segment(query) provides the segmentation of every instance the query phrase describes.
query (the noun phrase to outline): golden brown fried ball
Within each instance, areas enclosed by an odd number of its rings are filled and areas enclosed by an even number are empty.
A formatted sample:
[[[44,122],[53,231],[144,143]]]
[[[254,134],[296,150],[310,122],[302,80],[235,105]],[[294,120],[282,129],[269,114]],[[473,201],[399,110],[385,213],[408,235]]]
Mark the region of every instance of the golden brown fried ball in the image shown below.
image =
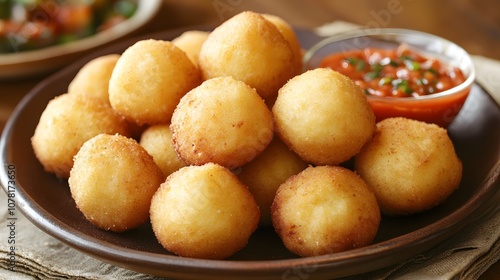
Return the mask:
[[[108,91],[110,78],[113,70],[120,55],[118,54],[111,54],[107,55],[104,55],[91,60],[82,67],[70,83],[68,87],[68,92],[74,94],[81,94],[88,97],[97,97],[109,102],[109,95]]]
[[[214,162],[231,169],[239,167],[253,159],[262,152],[272,139],[273,135],[273,121],[271,112],[256,91],[244,83],[227,76],[207,80],[184,96],[175,110],[172,118],[171,127],[175,149],[178,154],[187,164],[200,165],[210,162]]]
[[[191,30],[183,33],[179,36],[172,40],[172,43],[185,52],[188,57],[192,61],[194,65],[198,65],[198,58],[201,47],[207,38],[210,33],[207,31]]]
[[[303,257],[321,255],[339,252],[361,247],[370,244],[377,233],[381,219],[380,210],[375,197],[367,185],[360,177],[350,170],[342,167],[334,166],[319,166],[317,167],[309,167],[297,175],[293,176],[280,186],[272,206],[272,221],[276,231],[283,241],[285,246],[292,252]]]
[[[250,236],[257,229],[259,218],[259,209],[247,188],[227,169],[212,162],[205,165],[185,167],[171,174],[158,190],[153,197],[150,210],[150,217],[153,230],[160,244],[169,251],[184,257],[211,259],[221,259],[229,257],[244,247],[247,243]]]
[[[70,94],[63,94],[53,99],[48,103],[41,116],[31,140],[35,155],[44,167],[46,171],[53,173],[62,178],[68,178],[73,162],[73,158],[85,141],[101,133],[130,135],[130,127],[123,117],[116,113],[111,107],[108,102],[102,99]]]
[[[403,215],[417,213],[431,208],[446,200],[460,184],[462,173],[462,164],[455,151],[454,146],[445,129],[433,124],[402,118],[389,118],[378,123],[373,139],[369,142],[355,158],[355,169],[374,191],[382,211],[385,215]]]
[[[294,57],[293,59],[295,64],[294,68],[296,71],[295,75],[302,73],[303,63],[303,51],[299,41],[295,32],[291,26],[282,18],[275,15],[269,14],[262,14],[263,17],[275,25],[286,40],[289,44],[293,52]]]
[[[73,94],[79,94],[88,97],[93,97],[102,99],[109,103],[109,95],[108,91],[109,87],[109,81],[113,70],[120,55],[118,54],[111,54],[107,55],[104,55],[91,60],[82,67],[70,83],[68,87],[68,93]],[[134,123],[130,123],[133,135],[140,135],[143,129]]]
[[[169,122],[173,111],[182,96],[201,82],[200,71],[189,59],[186,54],[170,42],[150,39],[138,41],[124,52],[118,60],[112,74],[109,85],[109,99],[113,108],[129,120],[140,125],[146,124],[151,125]]]
[[[252,161],[242,167],[237,176],[250,190],[259,206],[261,213],[261,218],[260,225],[265,226],[271,225],[270,208],[275,196],[278,187],[283,183],[291,176],[296,174],[308,167],[308,164],[302,160],[299,156],[289,149],[278,137],[274,137],[272,141],[264,151]]]
[[[265,99],[276,95],[280,87],[295,74],[294,54],[290,46],[276,26],[257,13],[251,12],[242,12],[223,23],[213,30],[204,43],[201,49],[198,61],[204,80],[221,76],[232,76],[256,89],[259,94]]]
[[[173,145],[172,134],[168,124],[160,124],[148,127],[142,134],[140,138],[140,145],[144,147],[149,154],[152,155],[155,162],[160,168],[165,176],[166,177],[175,171],[187,165],[177,156]]]
[[[272,109],[278,134],[287,145],[307,162],[317,165],[337,165],[352,158],[372,136],[375,126],[375,116],[362,91],[352,80],[333,70],[324,68],[310,70],[290,80],[280,89],[278,97]]]
[[[102,229],[117,232],[122,232],[140,226],[148,220],[150,203],[153,195],[164,180],[164,176],[149,154],[134,140],[117,134],[113,135],[101,134],[85,142],[75,157],[75,163],[70,173],[69,184],[72,196],[78,208],[91,223]]]

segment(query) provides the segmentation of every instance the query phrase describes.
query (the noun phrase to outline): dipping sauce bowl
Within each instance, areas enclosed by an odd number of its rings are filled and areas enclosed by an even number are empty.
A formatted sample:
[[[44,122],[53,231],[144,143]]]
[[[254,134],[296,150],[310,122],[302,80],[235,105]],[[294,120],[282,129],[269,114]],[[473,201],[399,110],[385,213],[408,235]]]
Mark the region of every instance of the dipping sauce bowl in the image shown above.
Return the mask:
[[[307,51],[304,57],[304,71],[320,67],[328,67],[340,72],[354,80],[365,92],[378,121],[391,117],[404,117],[437,124],[446,128],[453,120],[459,112],[468,96],[476,75],[474,65],[470,56],[463,48],[443,38],[434,35],[412,30],[387,28],[378,28],[374,29],[360,29],[346,32],[324,39]]]

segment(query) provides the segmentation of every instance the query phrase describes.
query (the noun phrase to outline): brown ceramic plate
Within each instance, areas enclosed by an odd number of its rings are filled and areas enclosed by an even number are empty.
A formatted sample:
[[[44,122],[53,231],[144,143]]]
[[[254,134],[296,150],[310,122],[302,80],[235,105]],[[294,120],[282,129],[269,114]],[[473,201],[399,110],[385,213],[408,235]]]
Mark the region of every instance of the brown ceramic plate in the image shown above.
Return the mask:
[[[456,146],[457,151],[464,164],[463,180],[459,188],[445,204],[422,214],[406,218],[383,218],[379,232],[372,245],[345,252],[316,257],[298,258],[287,251],[271,228],[260,229],[252,237],[247,247],[228,260],[205,260],[176,257],[165,250],[157,243],[149,224],[121,235],[97,229],[88,223],[77,209],[70,195],[67,181],[61,181],[44,171],[32,152],[30,140],[42,112],[50,99],[66,91],[68,84],[83,64],[94,57],[113,52],[120,52],[139,38],[116,44],[109,48],[103,49],[55,74],[37,86],[21,101],[6,126],[0,142],[1,162],[0,178],[3,186],[7,186],[7,164],[15,165],[18,204],[23,213],[36,225],[49,234],[74,247],[101,260],[143,273],[181,279],[295,279],[332,278],[353,275],[374,270],[398,263],[436,245],[465,226],[479,214],[484,206],[497,191],[500,183],[500,108],[480,85],[475,84],[464,108],[449,128],[449,132]],[[297,30],[304,48],[308,48],[320,39],[309,31]],[[185,30],[177,30],[145,36],[162,39],[172,39]]]

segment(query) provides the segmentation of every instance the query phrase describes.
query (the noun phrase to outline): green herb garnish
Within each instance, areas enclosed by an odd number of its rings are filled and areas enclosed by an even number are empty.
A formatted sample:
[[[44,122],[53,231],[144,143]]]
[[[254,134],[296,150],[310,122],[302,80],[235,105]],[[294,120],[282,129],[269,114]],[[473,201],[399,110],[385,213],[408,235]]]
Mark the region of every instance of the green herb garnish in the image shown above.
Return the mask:
[[[410,56],[406,55],[402,55],[401,54],[400,59],[404,61],[408,60],[413,61],[413,60]]]
[[[397,61],[391,60],[390,59],[389,65],[396,67],[400,65],[399,64]]]
[[[383,70],[383,66],[379,63],[375,63],[371,65],[371,69],[372,71],[367,73],[365,76],[365,80],[369,80],[374,79],[379,77],[382,70]]]
[[[431,74],[437,75],[438,73],[434,68],[425,69],[428,70],[426,71],[433,73]]]
[[[411,71],[418,71],[420,68],[420,63],[419,63],[415,61],[405,60],[404,62],[407,68]]]
[[[359,71],[363,71],[365,68],[365,62],[363,60],[359,60],[357,64],[356,65],[356,70]]]
[[[394,79],[390,77],[384,77],[380,79],[378,85],[381,86],[391,84]]]
[[[409,81],[405,79],[397,79],[392,81],[393,88],[399,90],[408,95],[412,93],[413,91],[409,85]]]
[[[358,60],[357,58],[351,57],[347,57],[349,58],[345,58],[345,61],[350,64],[354,66],[357,64]]]
[[[354,57],[347,57],[349,58],[345,58],[344,62],[345,61],[356,68],[357,71],[364,71],[366,65],[364,61],[356,58]]]

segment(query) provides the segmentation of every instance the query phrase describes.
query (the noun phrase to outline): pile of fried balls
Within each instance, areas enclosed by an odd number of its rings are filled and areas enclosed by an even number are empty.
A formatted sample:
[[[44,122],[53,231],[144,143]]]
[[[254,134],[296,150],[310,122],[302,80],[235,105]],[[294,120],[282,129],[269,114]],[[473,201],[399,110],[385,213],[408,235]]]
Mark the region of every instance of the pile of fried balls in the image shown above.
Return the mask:
[[[377,234],[382,216],[405,216],[428,210],[445,201],[461,183],[462,164],[445,129],[436,125],[403,118],[391,118],[377,122],[364,93],[353,81],[333,70],[325,68],[302,71],[302,50],[294,31],[287,22],[277,16],[246,11],[227,20],[210,32],[194,30],[186,32],[171,41],[150,39],[138,41],[120,54],[103,55],[86,63],[69,84],[67,92],[52,99],[43,112],[31,140],[35,155],[46,171],[68,180],[71,195],[77,207],[91,224],[106,231],[122,232],[139,227],[149,221],[159,243],[168,251],[182,257],[213,259],[228,258],[246,246],[250,237],[258,227],[272,226],[288,250],[297,255],[305,257],[341,252],[370,244]],[[342,164],[348,161],[354,162],[350,168]]]

